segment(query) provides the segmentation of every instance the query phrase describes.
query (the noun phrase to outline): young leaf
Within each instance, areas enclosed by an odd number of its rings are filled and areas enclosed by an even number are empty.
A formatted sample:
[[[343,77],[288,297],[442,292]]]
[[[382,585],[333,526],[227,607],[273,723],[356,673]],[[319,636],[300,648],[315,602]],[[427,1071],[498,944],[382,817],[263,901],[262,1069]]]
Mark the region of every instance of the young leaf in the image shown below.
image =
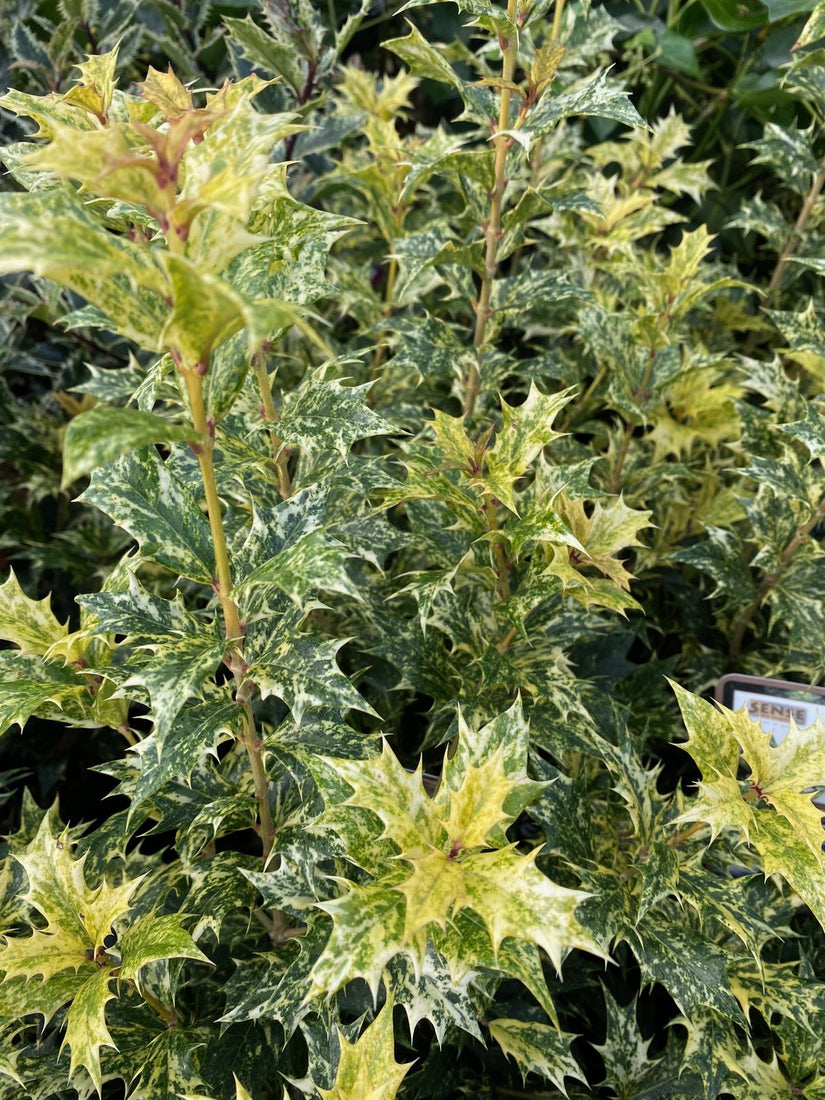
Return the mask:
[[[403,1079],[411,1067],[411,1063],[403,1064],[396,1063],[394,1057],[394,1040],[392,1014],[393,1006],[392,1000],[388,999],[381,1011],[355,1042],[351,1044],[342,1034],[340,1038],[341,1050],[334,1086],[330,1089],[317,1089],[324,1100],[392,1100],[396,1095]]]
[[[312,974],[315,990],[333,992],[352,977],[363,977],[376,990],[384,966],[397,953],[422,961],[429,937],[456,974],[462,972],[443,945],[440,934],[466,907],[478,916],[497,957],[506,938],[544,947],[558,969],[564,950],[573,946],[602,953],[574,916],[576,907],[587,895],[552,883],[535,865],[536,852],[525,857],[507,843],[504,829],[541,788],[526,777],[527,728],[519,704],[475,735],[465,728],[457,753],[445,763],[444,779],[434,799],[425,792],[420,775],[407,773],[386,745],[381,755],[365,761],[328,760],[317,777],[330,802],[327,813],[332,826],[352,848],[357,842],[361,864],[375,876],[369,885],[351,885],[342,898],[318,905],[333,917],[332,935]],[[382,822],[381,845],[364,848],[362,807]],[[353,793],[343,801],[331,802],[331,790],[338,790],[342,779]],[[327,787],[334,775],[336,788]],[[503,742],[506,731],[515,735]]]
[[[812,803],[810,789],[822,784],[825,773],[825,729],[819,721],[801,732],[792,722],[788,736],[775,748],[759,722],[751,720],[743,710],[736,713],[717,707],[675,686],[676,693],[689,734],[687,748],[702,772],[696,801],[676,820],[708,822],[712,838],[724,829],[736,829],[761,854],[766,874],[780,873],[805,900],[821,924],[825,925],[825,871],[822,858],[821,813]],[[748,780],[737,780],[741,753],[751,772]]]

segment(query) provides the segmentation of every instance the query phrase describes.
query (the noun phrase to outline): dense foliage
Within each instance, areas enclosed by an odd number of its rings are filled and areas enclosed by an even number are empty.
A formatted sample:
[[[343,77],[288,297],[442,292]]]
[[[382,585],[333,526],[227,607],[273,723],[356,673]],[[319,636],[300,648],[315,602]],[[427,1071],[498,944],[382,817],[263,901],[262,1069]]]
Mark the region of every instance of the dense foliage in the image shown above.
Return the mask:
[[[824,675],[825,374],[821,226],[825,213],[825,5],[796,0],[603,5],[560,0],[412,0],[392,14],[379,5],[266,0],[261,9],[60,0],[8,16],[7,189],[0,197],[4,337],[0,399],[4,576],[0,597],[0,723],[7,836],[0,875],[0,1097],[360,1098],[825,1096],[825,870],[814,788],[825,785],[825,728],[819,723],[773,746],[759,724],[705,698],[726,669],[814,682]]]

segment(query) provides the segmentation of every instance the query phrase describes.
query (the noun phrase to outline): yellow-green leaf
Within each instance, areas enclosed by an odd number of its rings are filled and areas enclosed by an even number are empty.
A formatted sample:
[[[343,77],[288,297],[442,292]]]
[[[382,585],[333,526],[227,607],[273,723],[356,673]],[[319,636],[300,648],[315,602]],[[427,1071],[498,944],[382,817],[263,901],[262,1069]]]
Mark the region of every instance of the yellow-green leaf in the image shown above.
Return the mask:
[[[317,1089],[324,1100],[391,1100],[396,1096],[402,1081],[412,1064],[398,1064],[394,1057],[394,1039],[392,1015],[393,1004],[389,999],[374,1020],[354,1043],[350,1043],[341,1035],[341,1052],[334,1085],[331,1089]]]
[[[50,609],[50,596],[39,601],[29,598],[21,588],[12,569],[6,582],[0,586],[0,638],[17,646],[22,652],[43,655],[53,645],[62,641],[67,635],[67,624],[60,624]]]

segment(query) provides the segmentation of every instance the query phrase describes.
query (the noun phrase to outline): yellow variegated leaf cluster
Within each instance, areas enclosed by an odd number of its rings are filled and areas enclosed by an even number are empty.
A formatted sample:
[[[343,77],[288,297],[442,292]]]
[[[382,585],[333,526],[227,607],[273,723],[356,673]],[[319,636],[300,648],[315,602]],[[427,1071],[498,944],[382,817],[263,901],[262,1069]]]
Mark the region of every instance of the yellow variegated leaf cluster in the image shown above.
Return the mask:
[[[402,1081],[411,1067],[411,1063],[399,1064],[394,1059],[393,1004],[390,998],[378,1015],[355,1042],[351,1043],[341,1036],[341,1051],[334,1084],[331,1089],[318,1088],[323,1100],[394,1100]]]
[[[100,1048],[115,1045],[106,1023],[106,1005],[116,997],[112,984],[115,977],[139,987],[139,971],[151,961],[167,958],[187,958],[207,961],[175,916],[129,921],[133,895],[142,881],[138,877],[115,886],[104,880],[94,887],[88,885],[85,870],[86,856],[74,860],[68,829],[57,835],[52,831],[52,816],[46,813],[27,851],[13,857],[25,873],[27,885],[19,900],[36,916],[30,935],[6,933],[0,946],[0,984],[13,982],[20,1016],[33,1012],[49,1017],[68,1001],[63,1046],[70,1049],[69,1077],[81,1066],[87,1071],[99,1092],[102,1084]],[[117,951],[107,946],[117,938]]]
[[[600,954],[602,950],[577,920],[575,910],[587,894],[555,884],[536,865],[537,850],[525,855],[507,839],[506,830],[543,787],[526,776],[528,729],[519,701],[479,732],[471,730],[461,719],[454,751],[446,756],[439,789],[432,798],[424,788],[421,772],[407,773],[386,743],[381,754],[366,761],[326,760],[318,778],[329,800],[325,820],[346,842],[351,855],[372,877],[366,884],[347,884],[341,898],[319,905],[334,919],[330,939],[311,975],[315,992],[334,992],[352,978],[361,977],[376,991],[385,965],[396,955],[406,955],[420,968],[429,942],[445,957],[455,982],[465,975],[484,959],[498,957],[508,939],[543,948],[559,969],[565,954],[574,946]],[[480,919],[477,946],[466,932],[460,949],[456,943],[455,920],[468,909]],[[343,782],[352,793],[335,801]]]
[[[822,813],[811,801],[813,788],[822,786],[825,779],[825,729],[820,720],[800,731],[792,721],[788,736],[775,746],[759,721],[752,720],[743,709],[737,712],[717,707],[675,685],[689,737],[686,746],[702,773],[695,801],[680,815],[679,822],[707,822],[712,837],[727,829],[736,830],[760,856],[765,875],[781,874],[825,926],[825,860],[822,849]]]

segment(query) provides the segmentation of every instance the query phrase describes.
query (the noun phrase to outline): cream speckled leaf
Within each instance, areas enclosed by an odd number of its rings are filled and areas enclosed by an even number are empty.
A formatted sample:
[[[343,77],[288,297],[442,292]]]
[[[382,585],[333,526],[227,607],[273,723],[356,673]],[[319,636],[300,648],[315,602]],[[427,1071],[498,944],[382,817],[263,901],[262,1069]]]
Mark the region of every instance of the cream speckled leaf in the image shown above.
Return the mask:
[[[396,1095],[403,1079],[411,1067],[411,1063],[399,1064],[394,1061],[394,1039],[392,1015],[393,1005],[391,998],[385,1004],[381,1011],[355,1042],[351,1043],[341,1034],[341,1051],[334,1086],[330,1089],[317,1089],[324,1100],[392,1100]]]
[[[623,560],[615,556],[620,552],[641,544],[638,537],[640,531],[649,526],[652,513],[646,510],[635,510],[626,505],[620,496],[606,501],[596,501],[588,517],[583,500],[566,500],[562,513],[572,533],[584,547],[588,563],[592,562],[603,574],[621,588],[627,590],[632,576],[625,568]]]
[[[354,441],[371,436],[391,433],[395,430],[384,419],[367,407],[366,398],[372,383],[356,386],[345,386],[336,379],[326,380],[317,375],[311,377],[311,385],[306,380],[301,388],[285,397],[277,432],[288,446],[299,446],[310,453],[322,450],[336,450],[343,458]]]
[[[115,76],[118,54],[118,45],[110,51],[87,56],[86,61],[75,64],[81,75],[79,81],[64,96],[65,101],[79,106],[98,118],[105,118],[108,114],[116,84]]]
[[[67,970],[78,971],[88,960],[88,942],[70,931],[64,932],[58,927],[52,932],[45,932],[35,929],[30,936],[8,937],[0,948],[0,972],[4,973],[4,982],[17,978],[31,979],[40,978],[46,981]]]
[[[128,240],[105,231],[86,210],[70,189],[44,193],[4,194],[0,203],[0,231],[5,242],[0,264],[1,273],[28,271],[47,277],[79,294],[104,313],[115,331],[150,349],[155,349],[167,310],[162,297],[166,292],[166,280],[151,253]]]
[[[514,513],[518,513],[513,486],[515,481],[523,475],[544,446],[560,435],[552,426],[555,416],[569,401],[572,395],[566,390],[545,397],[533,384],[524,402],[516,407],[501,401],[502,424],[493,446],[485,455],[486,470],[473,482],[501,501]]]
[[[533,1073],[554,1083],[561,1091],[565,1091],[564,1080],[566,1076],[584,1082],[582,1071],[570,1050],[570,1044],[575,1036],[561,1032],[546,1024],[518,1019],[497,1018],[489,1021],[489,1031],[504,1053],[515,1060],[525,1081],[528,1073]]]
[[[434,799],[426,794],[419,774],[409,775],[386,746],[381,756],[362,761],[330,760],[324,763],[354,791],[342,802],[322,770],[316,773],[326,798],[333,803],[327,813],[330,826],[351,842],[363,825],[358,806],[381,818],[384,838],[392,841],[401,858],[383,859],[377,849],[369,864],[377,880],[367,885],[349,884],[344,897],[319,905],[334,918],[331,938],[313,973],[314,988],[332,992],[354,975],[364,977],[374,990],[389,959],[401,952],[422,963],[428,937],[444,930],[466,907],[480,917],[495,959],[507,938],[543,947],[559,970],[565,951],[575,946],[601,954],[601,950],[576,919],[575,907],[589,895],[556,885],[534,865],[538,849],[526,857],[507,844],[504,829],[541,788],[526,778],[527,727],[519,703],[476,734],[463,727],[459,734],[468,742],[446,762],[443,782]]]
[[[644,122],[629,99],[627,92],[618,84],[609,80],[605,72],[599,72],[573,90],[559,94],[545,94],[538,105],[528,116],[523,129],[530,139],[548,133],[562,118],[584,115],[613,119],[629,126],[645,126]]]
[[[140,776],[132,797],[130,815],[140,816],[140,808],[168,783],[188,781],[197,764],[209,753],[217,758],[218,745],[236,735],[242,721],[242,712],[238,704],[231,700],[225,689],[201,702],[187,701],[177,713],[172,731],[172,736],[159,740],[156,734],[142,740],[136,748],[141,764]]]
[[[129,926],[120,938],[118,945],[121,953],[121,963],[118,976],[122,980],[133,980],[139,991],[141,987],[140,971],[150,963],[170,958],[195,960],[206,963],[210,961],[197,947],[189,933],[181,926],[181,918],[177,914],[162,915],[148,914]]]
[[[713,1009],[740,1024],[745,1024],[739,1004],[733,996],[727,976],[729,953],[722,949],[709,938],[691,929],[661,922],[656,924],[653,916],[640,923],[630,941],[646,981],[656,981],[664,985],[683,1013],[689,1017],[697,1006]]]
[[[441,1046],[449,1027],[457,1026],[480,1040],[482,1036],[470,994],[470,987],[477,974],[470,972],[458,979],[454,978],[443,960],[430,944],[423,959],[418,961],[418,972],[408,956],[398,955],[390,963],[385,971],[384,980],[396,1003],[405,1009],[411,1036],[419,1022],[425,1019],[430,1022]]]
[[[70,667],[29,654],[14,650],[0,651],[0,732],[4,732],[16,724],[22,728],[31,715],[54,720],[83,720],[92,701],[88,694],[88,683],[83,676]]]
[[[331,640],[315,633],[300,633],[300,627],[304,612],[291,608],[280,620],[280,629],[273,629],[273,624],[263,620],[249,624],[247,632],[246,660],[249,664],[248,676],[257,684],[263,698],[273,695],[282,699],[290,708],[296,722],[300,723],[303,715],[310,708],[329,707],[339,711],[352,708],[370,714],[376,713],[337,665],[335,656],[345,642],[339,639]]]
[[[127,684],[140,683],[148,689],[151,701],[151,711],[156,735],[161,742],[167,738],[181,709],[190,698],[202,699],[204,685],[212,683],[212,679],[223,658],[226,643],[218,634],[213,625],[212,630],[204,629],[154,646],[152,654],[137,665]]]
[[[67,831],[57,837],[52,833],[50,816],[45,814],[36,835],[24,854],[14,857],[26,872],[28,887],[24,899],[40,912],[47,921],[46,932],[74,936],[78,943],[83,943],[94,951],[102,946],[113,925],[129,911],[129,901],[140,880],[134,879],[119,886],[112,886],[104,880],[94,889],[87,885],[84,869],[86,858],[73,859]]]
[[[96,121],[85,112],[79,111],[61,95],[54,93],[43,95],[33,95],[11,88],[0,99],[0,106],[18,116],[23,116],[34,120],[38,126],[37,136],[48,137],[52,132],[52,128],[55,123],[72,126],[80,132],[87,132],[96,128]]]
[[[298,607],[305,607],[308,593],[315,593],[320,589],[349,596],[355,599],[361,599],[360,590],[348,573],[347,566],[353,556],[341,542],[319,529],[309,532],[262,564],[240,580],[236,586],[240,589],[266,582],[272,582],[282,589]]]
[[[66,1028],[63,1045],[70,1047],[71,1055],[69,1075],[73,1076],[78,1068],[83,1067],[89,1074],[98,1092],[102,1092],[102,1073],[100,1061],[100,1047],[105,1046],[114,1047],[114,1043],[106,1025],[105,1016],[106,1004],[116,996],[110,988],[111,974],[107,969],[102,969],[87,979],[77,992],[66,1014]]]
[[[163,258],[172,289],[173,306],[161,334],[162,348],[177,351],[186,367],[207,366],[211,349],[243,325],[244,301],[225,280],[200,272],[188,261],[175,255],[165,254]]]
[[[38,601],[28,597],[21,587],[12,569],[7,579],[0,587],[0,638],[13,643],[21,652],[39,655],[44,655],[52,645],[60,642],[66,637],[68,629],[67,624],[60,624],[50,609],[50,596]]]
[[[247,90],[229,112],[208,128],[202,142],[187,146],[183,158],[183,183],[176,208],[176,218],[185,217],[188,223],[195,211],[206,209],[218,210],[237,220],[242,225],[246,224],[264,178],[271,171],[270,156],[279,142],[305,128],[292,113],[260,114],[251,103],[251,96]]]
[[[69,423],[64,438],[62,486],[66,487],[98,466],[112,461],[125,452],[138,449],[152,443],[194,440],[198,437],[191,425],[175,423],[155,414],[134,409],[98,406],[73,418]]]
[[[89,486],[80,499],[99,508],[138,540],[143,556],[191,579],[210,584],[215,573],[214,557],[208,523],[191,491],[172,473],[153,448],[122,456],[115,462],[94,472]]]

